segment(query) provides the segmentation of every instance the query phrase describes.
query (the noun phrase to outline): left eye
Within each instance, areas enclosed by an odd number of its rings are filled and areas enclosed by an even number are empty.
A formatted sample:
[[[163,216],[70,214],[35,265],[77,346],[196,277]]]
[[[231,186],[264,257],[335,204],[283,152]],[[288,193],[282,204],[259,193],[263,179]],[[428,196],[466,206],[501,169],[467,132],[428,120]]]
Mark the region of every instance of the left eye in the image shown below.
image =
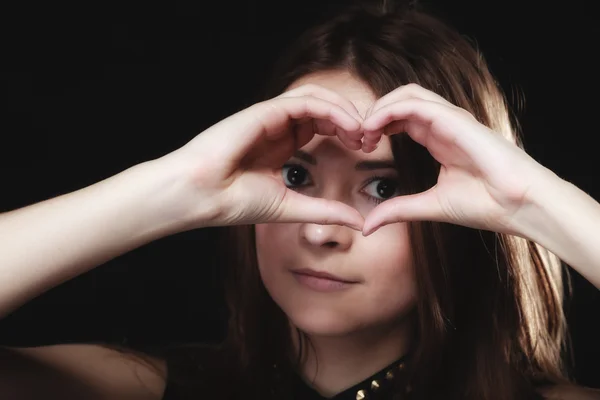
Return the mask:
[[[366,185],[364,190],[368,195],[376,198],[383,201],[389,199],[398,195],[399,193],[398,183],[394,180],[389,178],[381,178],[377,177],[370,180],[370,182]]]
[[[282,173],[284,180],[285,185],[290,188],[307,185],[307,179],[309,184],[311,183],[310,179],[310,175],[306,169],[299,165],[284,165],[282,169]]]

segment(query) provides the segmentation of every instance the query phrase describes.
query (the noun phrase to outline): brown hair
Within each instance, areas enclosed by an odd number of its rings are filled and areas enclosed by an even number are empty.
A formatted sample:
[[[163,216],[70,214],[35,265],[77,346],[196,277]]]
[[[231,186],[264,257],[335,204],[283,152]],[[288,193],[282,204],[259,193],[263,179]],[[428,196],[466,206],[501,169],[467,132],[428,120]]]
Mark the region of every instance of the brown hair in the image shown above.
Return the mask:
[[[563,313],[563,281],[560,261],[546,250],[523,238],[435,222],[416,222],[408,224],[419,295],[416,310],[416,347],[411,351],[410,364],[413,398],[475,399],[480,400],[533,398],[539,385],[568,381],[563,361],[566,348],[566,325]],[[435,92],[471,113],[481,122],[520,146],[504,97],[480,53],[473,44],[441,21],[408,4],[357,5],[324,21],[301,36],[276,66],[261,98],[270,98],[282,92],[297,79],[313,72],[332,70],[348,71],[368,84],[377,96],[382,96],[401,85],[415,83]],[[229,318],[227,339],[212,353],[207,369],[200,370],[190,361],[187,377],[211,381],[211,386],[218,387],[217,397],[264,397],[269,394],[285,399],[291,373],[301,360],[290,366],[288,359],[292,347],[287,318],[266,292],[258,272],[253,226],[223,228],[228,249],[226,290]],[[435,185],[440,166],[423,147],[416,144],[406,135],[398,134],[390,138],[405,193],[417,193]],[[278,379],[278,392],[273,392],[273,379]]]

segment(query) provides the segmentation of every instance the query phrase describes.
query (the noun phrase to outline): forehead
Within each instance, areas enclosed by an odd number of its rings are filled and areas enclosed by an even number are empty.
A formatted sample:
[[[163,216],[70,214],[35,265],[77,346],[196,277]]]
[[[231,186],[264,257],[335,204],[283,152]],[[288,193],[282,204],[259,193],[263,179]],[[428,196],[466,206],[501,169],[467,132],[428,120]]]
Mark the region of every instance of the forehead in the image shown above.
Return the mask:
[[[353,103],[361,116],[365,116],[368,110],[376,100],[376,97],[372,90],[367,84],[350,73],[346,71],[320,71],[304,76],[300,78],[290,85],[288,89],[292,89],[307,84],[315,84],[321,86],[337,93]]]

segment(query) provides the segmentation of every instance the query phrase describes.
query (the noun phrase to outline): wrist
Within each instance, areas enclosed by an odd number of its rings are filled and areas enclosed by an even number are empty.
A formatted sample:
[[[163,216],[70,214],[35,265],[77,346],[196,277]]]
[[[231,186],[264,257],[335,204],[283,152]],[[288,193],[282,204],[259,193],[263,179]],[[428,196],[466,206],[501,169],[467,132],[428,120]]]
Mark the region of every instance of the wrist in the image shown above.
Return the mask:
[[[544,246],[548,240],[546,237],[548,233],[554,231],[561,222],[555,218],[561,208],[563,208],[567,200],[564,196],[566,191],[570,190],[570,183],[562,179],[551,171],[547,170],[537,178],[525,197],[521,208],[515,216],[513,228],[517,235],[531,240]]]
[[[203,196],[201,188],[194,178],[193,170],[187,164],[176,159],[173,153],[160,158],[142,163],[130,168],[129,172],[133,179],[142,184],[137,186],[143,188],[138,194],[140,201],[143,206],[143,212],[148,222],[147,230],[161,236],[169,235],[193,229],[211,226],[211,221],[216,219],[217,210],[208,199]]]

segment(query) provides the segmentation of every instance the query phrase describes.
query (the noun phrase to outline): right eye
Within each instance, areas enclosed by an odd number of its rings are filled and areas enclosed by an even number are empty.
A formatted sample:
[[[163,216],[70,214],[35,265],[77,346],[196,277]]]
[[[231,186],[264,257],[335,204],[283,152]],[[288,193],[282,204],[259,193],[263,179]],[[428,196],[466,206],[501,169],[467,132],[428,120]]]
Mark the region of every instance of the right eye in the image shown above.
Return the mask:
[[[282,169],[282,173],[284,180],[285,184],[288,188],[292,188],[301,186],[305,186],[311,183],[310,178],[310,174],[305,168],[300,165],[296,164],[285,164]],[[305,182],[308,180],[308,183]]]

